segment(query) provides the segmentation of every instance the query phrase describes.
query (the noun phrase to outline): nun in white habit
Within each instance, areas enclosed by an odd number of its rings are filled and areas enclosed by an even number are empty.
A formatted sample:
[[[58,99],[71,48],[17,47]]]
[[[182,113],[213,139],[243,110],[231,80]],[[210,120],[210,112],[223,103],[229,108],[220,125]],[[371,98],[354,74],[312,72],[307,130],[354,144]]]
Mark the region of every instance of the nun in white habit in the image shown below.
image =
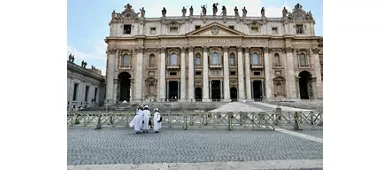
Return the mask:
[[[142,128],[143,132],[148,132],[150,128],[151,123],[150,118],[150,113],[149,109],[147,105],[145,105],[143,112],[143,123],[144,121],[143,126]]]
[[[131,128],[132,127],[134,126],[134,130],[136,131],[136,134],[140,134],[141,132],[143,118],[144,114],[143,116],[142,106],[141,106],[137,108],[135,117],[133,119],[129,124]]]
[[[154,114],[154,129],[155,133],[159,133],[159,129],[161,128],[161,124],[162,118],[161,116],[158,108],[154,109],[155,113]]]

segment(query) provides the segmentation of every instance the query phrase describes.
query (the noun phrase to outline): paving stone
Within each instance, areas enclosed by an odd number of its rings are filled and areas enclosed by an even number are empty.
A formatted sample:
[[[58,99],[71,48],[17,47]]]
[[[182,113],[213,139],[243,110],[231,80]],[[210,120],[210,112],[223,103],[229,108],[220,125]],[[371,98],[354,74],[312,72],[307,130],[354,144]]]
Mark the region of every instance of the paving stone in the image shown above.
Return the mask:
[[[162,133],[154,134],[142,134],[138,135],[128,128],[104,128],[97,131],[90,128],[68,128],[68,165],[81,164],[111,164],[118,163],[123,164],[161,163],[170,162],[174,163],[189,162],[247,161],[264,160],[291,159],[322,159],[323,148],[322,144],[275,131],[232,131],[210,130],[178,130],[162,129]]]

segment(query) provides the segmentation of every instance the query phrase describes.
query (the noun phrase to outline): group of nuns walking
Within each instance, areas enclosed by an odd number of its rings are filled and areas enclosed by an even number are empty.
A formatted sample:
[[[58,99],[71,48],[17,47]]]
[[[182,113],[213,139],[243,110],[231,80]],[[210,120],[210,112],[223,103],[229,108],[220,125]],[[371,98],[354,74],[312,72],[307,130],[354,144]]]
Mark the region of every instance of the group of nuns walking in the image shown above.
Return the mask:
[[[143,106],[139,106],[136,111],[136,114],[132,121],[129,123],[130,127],[134,127],[135,132],[136,130],[136,134],[147,133],[149,132],[150,128],[152,125],[152,120],[150,119],[151,115],[149,109],[147,105]],[[161,126],[162,117],[160,116],[159,109],[157,108],[153,110],[155,111],[153,119],[153,129],[155,133],[158,133]]]

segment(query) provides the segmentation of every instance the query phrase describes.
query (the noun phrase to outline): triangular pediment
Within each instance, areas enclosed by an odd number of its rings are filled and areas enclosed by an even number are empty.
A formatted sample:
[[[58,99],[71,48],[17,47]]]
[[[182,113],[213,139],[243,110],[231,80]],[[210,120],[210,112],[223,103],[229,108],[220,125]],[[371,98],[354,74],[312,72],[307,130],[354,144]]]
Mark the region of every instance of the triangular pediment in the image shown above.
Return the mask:
[[[191,36],[197,37],[210,36],[233,36],[235,37],[240,36],[244,36],[245,34],[241,32],[230,28],[224,25],[214,22],[199,29],[188,33],[186,36],[192,37]]]

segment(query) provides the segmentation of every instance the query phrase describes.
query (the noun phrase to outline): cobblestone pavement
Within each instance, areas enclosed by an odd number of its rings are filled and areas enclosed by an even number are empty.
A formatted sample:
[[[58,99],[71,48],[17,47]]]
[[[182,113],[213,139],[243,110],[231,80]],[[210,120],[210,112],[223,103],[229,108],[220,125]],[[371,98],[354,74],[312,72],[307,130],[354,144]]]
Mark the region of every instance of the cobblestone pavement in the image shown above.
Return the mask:
[[[302,133],[308,135],[314,136],[316,137],[323,138],[323,129],[312,129],[314,130],[308,129],[307,130],[305,129],[303,130],[297,131],[295,132]]]
[[[152,133],[137,135],[131,129],[125,128],[106,128],[99,130],[94,130],[91,128],[68,128],[67,136],[68,138],[68,165],[109,164],[131,164],[154,163],[185,163],[206,162],[249,161],[272,160],[322,159],[323,159],[323,148],[322,144],[286,134],[275,131],[253,131],[249,130],[243,131],[209,130],[177,130],[163,129],[161,133],[156,134]]]

